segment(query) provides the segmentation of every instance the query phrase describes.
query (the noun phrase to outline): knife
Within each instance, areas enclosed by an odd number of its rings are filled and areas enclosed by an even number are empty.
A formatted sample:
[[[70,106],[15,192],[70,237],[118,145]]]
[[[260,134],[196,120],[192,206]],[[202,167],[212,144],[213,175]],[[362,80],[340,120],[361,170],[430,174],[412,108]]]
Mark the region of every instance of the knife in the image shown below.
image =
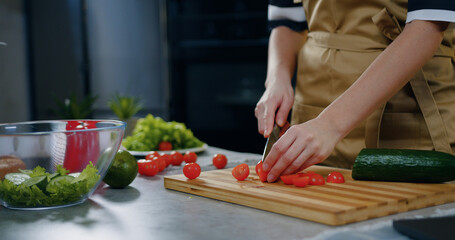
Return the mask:
[[[279,126],[275,124],[273,129],[270,135],[267,139],[261,162],[262,161],[263,163],[266,157],[269,153],[272,147],[275,143],[287,130],[290,126],[289,122],[286,122],[284,126],[283,127],[279,127]]]

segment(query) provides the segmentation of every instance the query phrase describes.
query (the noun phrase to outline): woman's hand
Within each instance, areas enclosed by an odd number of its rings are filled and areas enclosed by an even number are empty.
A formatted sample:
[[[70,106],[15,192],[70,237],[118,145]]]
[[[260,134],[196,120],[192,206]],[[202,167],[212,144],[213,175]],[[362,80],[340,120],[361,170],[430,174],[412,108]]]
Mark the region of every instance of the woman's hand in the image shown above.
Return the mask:
[[[272,131],[275,122],[280,126],[284,125],[286,121],[294,100],[294,92],[292,87],[291,80],[295,70],[297,57],[299,51],[305,39],[304,34],[296,32],[284,26],[280,26],[273,29],[271,33],[269,43],[267,77],[265,84],[266,89],[255,109],[255,115],[258,120],[258,130],[264,137],[268,137]]]
[[[286,175],[294,173],[314,165],[323,161],[330,155],[341,136],[337,131],[327,124],[324,124],[322,120],[318,118],[293,126],[273,145],[271,150],[264,161],[263,167],[264,171],[269,171],[267,178],[267,182],[273,182],[281,175]]]
[[[272,131],[274,126],[275,121],[280,127],[284,125],[286,121],[291,108],[294,101],[294,92],[290,80],[285,80],[280,82],[279,80],[275,80],[268,82],[266,90],[260,99],[255,109],[255,115],[258,121],[258,131],[267,138]]]

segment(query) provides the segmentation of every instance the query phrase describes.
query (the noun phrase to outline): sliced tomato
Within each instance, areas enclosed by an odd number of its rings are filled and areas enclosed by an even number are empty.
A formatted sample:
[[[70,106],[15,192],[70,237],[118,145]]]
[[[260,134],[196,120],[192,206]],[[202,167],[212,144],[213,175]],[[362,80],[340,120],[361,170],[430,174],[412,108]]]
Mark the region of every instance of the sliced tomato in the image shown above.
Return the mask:
[[[187,151],[183,156],[183,160],[187,163],[196,162],[197,160],[197,154],[193,152],[189,151]]]
[[[187,163],[183,168],[183,174],[189,179],[194,179],[200,176],[201,170],[200,166],[196,163]]]
[[[180,152],[176,151],[172,151],[170,155],[171,159],[171,164],[174,166],[180,166],[183,161],[183,156]]]
[[[295,178],[299,177],[299,174],[293,174],[289,175],[284,175],[280,176],[280,179],[287,185],[291,185],[295,184],[293,182],[293,178]]]
[[[322,175],[314,173],[309,176],[310,181],[309,184],[312,185],[324,185],[325,183],[325,181]]]
[[[267,176],[269,172],[264,171],[262,167],[263,164],[261,160],[256,166],[256,172],[258,175],[261,181],[262,182],[266,182],[267,180]]]
[[[304,187],[310,183],[310,177],[308,176],[305,176],[301,177],[296,177],[292,178],[292,181],[295,186],[300,187]]]
[[[334,183],[344,183],[345,181],[344,176],[340,173],[336,171],[334,171],[330,173],[329,174],[327,178],[327,182]]]
[[[242,181],[246,179],[249,175],[249,166],[247,164],[243,163],[243,164],[238,165],[232,169],[232,174],[237,180]]]
[[[138,170],[139,174],[149,176],[154,176],[159,172],[159,168],[158,163],[159,162],[150,160],[143,159],[137,161],[138,165]]]

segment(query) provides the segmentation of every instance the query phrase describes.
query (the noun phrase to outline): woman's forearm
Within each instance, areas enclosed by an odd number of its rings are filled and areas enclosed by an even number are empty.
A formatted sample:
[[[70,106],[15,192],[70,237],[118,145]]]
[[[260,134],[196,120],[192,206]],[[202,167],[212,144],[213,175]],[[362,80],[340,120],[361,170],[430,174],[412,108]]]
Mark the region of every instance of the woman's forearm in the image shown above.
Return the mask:
[[[382,104],[383,104],[405,85],[415,74],[434,54],[442,40],[443,31],[447,25],[443,23],[430,22],[424,21],[414,21],[406,25],[403,32],[386,48],[350,88],[325,109],[317,118],[323,122],[333,130],[340,140],[369,115]]]
[[[290,81],[295,70],[297,59],[298,53],[302,45],[305,38],[302,33],[296,32],[284,26],[280,26],[273,29],[271,33],[269,41],[268,58],[267,77],[265,85],[267,86],[270,81]]]

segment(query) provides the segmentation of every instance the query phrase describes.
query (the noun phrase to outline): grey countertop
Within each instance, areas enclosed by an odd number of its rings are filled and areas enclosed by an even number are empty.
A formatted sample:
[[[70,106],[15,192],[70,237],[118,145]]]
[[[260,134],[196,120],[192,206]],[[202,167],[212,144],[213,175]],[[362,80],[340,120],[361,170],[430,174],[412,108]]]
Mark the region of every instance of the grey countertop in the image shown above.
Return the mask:
[[[25,239],[111,239],[222,239],[304,239],[308,238],[317,239],[344,239],[356,235],[356,239],[364,239],[367,235],[373,239],[381,239],[394,237],[394,239],[408,239],[393,230],[390,222],[395,219],[413,218],[442,215],[455,215],[455,203],[447,204],[393,215],[337,227],[330,226],[247,207],[202,197],[165,189],[163,185],[163,177],[167,175],[180,174],[183,166],[173,166],[153,177],[146,177],[139,175],[130,186],[124,189],[112,189],[107,186],[103,186],[87,201],[79,205],[63,208],[38,211],[24,211],[12,210],[0,207],[0,240]],[[242,161],[253,165],[262,157],[257,154],[235,152],[213,147],[209,147],[205,152],[199,154],[198,161],[203,171],[215,169],[211,164],[211,159],[214,153],[224,153],[228,158],[228,167],[233,167]],[[364,235],[366,230],[368,234]]]

